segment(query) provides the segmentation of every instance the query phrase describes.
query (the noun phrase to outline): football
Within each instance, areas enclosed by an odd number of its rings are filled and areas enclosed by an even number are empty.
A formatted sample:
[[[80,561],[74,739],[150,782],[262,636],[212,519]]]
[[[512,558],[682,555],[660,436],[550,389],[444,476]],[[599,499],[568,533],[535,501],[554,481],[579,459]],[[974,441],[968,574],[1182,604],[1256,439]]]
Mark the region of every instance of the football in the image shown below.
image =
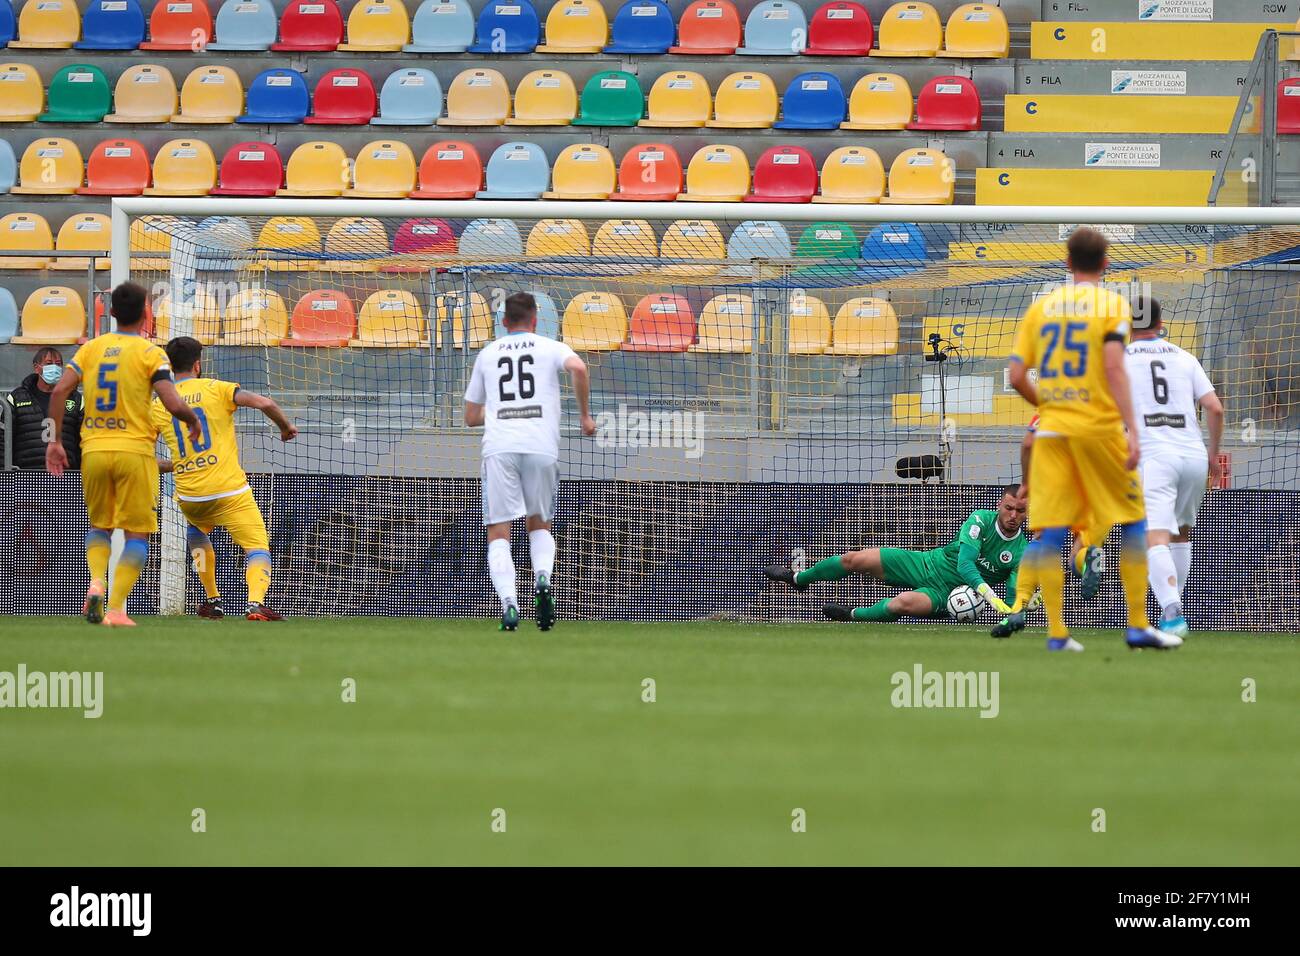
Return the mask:
[[[950,592],[947,601],[947,610],[950,616],[955,620],[962,623],[969,623],[975,621],[986,605],[983,598],[967,585],[961,585]]]

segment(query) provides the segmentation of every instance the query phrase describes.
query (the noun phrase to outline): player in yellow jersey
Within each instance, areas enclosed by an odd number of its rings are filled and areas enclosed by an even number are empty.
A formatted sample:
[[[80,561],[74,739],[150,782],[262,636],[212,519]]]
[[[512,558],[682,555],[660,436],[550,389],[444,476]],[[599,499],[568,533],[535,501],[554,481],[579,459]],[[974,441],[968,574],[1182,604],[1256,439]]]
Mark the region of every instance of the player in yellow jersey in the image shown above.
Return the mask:
[[[111,292],[111,313],[117,328],[80,346],[50,397],[52,431],[46,450],[46,469],[57,477],[67,468],[68,460],[61,438],[65,400],[84,379],[85,411],[81,427],[81,472],[90,528],[86,538],[86,555],[91,580],[83,610],[86,621],[114,626],[134,626],[125,611],[127,599],[147,561],[149,536],[158,530],[156,510],[159,476],[154,453],[155,435],[150,398],[156,392],[165,415],[175,416],[195,440],[201,432],[198,416],[182,401],[173,385],[169,361],[161,348],[142,336],[147,293],[139,284],[126,282]],[[127,540],[115,571],[107,612],[103,609],[112,530],[122,529]]]
[[[160,469],[174,473],[177,502],[188,523],[186,539],[193,565],[205,589],[205,599],[197,611],[200,617],[219,618],[225,616],[216,581],[215,555],[209,535],[215,526],[225,527],[235,544],[245,550],[245,568],[248,591],[246,616],[249,620],[277,621],[283,618],[264,603],[272,569],[266,526],[240,463],[234,420],[237,407],[258,409],[279,428],[282,441],[290,441],[298,431],[274,400],[243,389],[235,383],[202,377],[201,363],[202,344],[192,337],[177,337],[168,342],[167,351],[180,397],[198,416],[202,432],[198,438],[187,438],[161,404],[155,402],[152,422],[170,450],[172,460],[159,462]]]
[[[1049,625],[1048,650],[1082,651],[1082,645],[1068,636],[1063,613],[1064,575],[1060,556],[1069,528],[1091,525],[1100,541],[1116,523],[1123,528],[1121,575],[1128,606],[1127,643],[1132,647],[1174,648],[1182,640],[1151,629],[1146,610],[1145,510],[1137,468],[1140,454],[1124,357],[1132,316],[1128,299],[1101,284],[1107,265],[1107,240],[1099,231],[1084,227],[1074,230],[1067,243],[1067,263],[1072,279],[1031,304],[1017,329],[1009,364],[1010,383],[1039,413],[1029,484],[1029,519],[1037,539],[1028,547],[1018,580],[1016,600],[1008,623],[1013,630],[1023,626],[1022,611],[1036,587],[1040,587]]]

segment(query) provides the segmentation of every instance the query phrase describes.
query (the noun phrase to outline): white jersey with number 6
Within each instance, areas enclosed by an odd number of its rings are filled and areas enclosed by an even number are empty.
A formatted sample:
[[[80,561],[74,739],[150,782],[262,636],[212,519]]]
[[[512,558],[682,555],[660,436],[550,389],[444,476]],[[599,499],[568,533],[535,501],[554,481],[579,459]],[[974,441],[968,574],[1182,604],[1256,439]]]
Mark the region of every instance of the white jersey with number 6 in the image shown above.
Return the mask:
[[[560,378],[566,361],[576,355],[570,346],[531,332],[513,332],[493,341],[483,348],[475,361],[465,396],[465,401],[485,406],[485,428],[482,445],[483,458],[506,453],[538,454],[557,459],[559,455],[561,404]]]
[[[1207,453],[1197,414],[1198,401],[1215,389],[1197,359],[1176,345],[1161,339],[1132,341],[1126,348],[1126,367],[1130,383],[1134,414],[1138,428],[1142,457],[1184,457],[1194,455],[1204,458]]]

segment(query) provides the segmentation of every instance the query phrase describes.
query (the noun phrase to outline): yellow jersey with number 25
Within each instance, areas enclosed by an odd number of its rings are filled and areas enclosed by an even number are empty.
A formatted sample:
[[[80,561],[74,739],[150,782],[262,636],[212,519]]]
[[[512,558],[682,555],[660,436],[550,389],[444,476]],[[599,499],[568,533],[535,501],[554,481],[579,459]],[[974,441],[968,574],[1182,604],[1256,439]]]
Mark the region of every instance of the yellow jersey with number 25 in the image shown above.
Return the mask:
[[[82,380],[85,408],[80,435],[82,452],[101,451],[118,451],[153,456],[155,431],[151,418],[151,401],[154,381],[171,378],[170,364],[163,349],[143,336],[113,332],[101,335],[84,343],[67,364]]]
[[[155,402],[153,412],[155,427],[171,452],[177,498],[183,501],[207,501],[235,495],[248,490],[247,477],[240,464],[234,421],[238,384],[207,378],[181,378],[174,383],[181,398],[193,409],[199,420],[202,435],[198,443],[191,442],[185,426],[171,416],[159,402]]]

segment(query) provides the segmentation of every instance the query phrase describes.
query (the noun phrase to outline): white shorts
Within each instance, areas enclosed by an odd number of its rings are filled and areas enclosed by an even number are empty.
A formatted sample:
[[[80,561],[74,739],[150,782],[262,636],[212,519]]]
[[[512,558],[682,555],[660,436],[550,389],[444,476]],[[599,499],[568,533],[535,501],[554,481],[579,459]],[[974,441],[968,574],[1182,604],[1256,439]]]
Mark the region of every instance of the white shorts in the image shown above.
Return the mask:
[[[1206,491],[1208,468],[1208,458],[1196,456],[1165,457],[1145,456],[1139,462],[1149,528],[1177,534],[1180,528],[1194,526]]]
[[[553,519],[558,488],[559,472],[557,460],[546,455],[508,452],[485,456],[481,465],[483,518],[485,525],[507,522],[526,517],[538,517],[547,522]]]

